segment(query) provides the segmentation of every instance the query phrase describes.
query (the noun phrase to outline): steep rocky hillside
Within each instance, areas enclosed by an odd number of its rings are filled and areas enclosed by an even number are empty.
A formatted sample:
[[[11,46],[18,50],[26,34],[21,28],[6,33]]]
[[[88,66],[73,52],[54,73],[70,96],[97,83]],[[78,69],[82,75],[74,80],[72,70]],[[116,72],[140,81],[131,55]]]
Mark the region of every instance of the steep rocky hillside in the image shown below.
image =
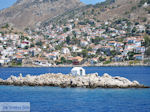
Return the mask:
[[[64,23],[69,19],[74,19],[78,18],[78,19],[83,21],[86,19],[93,19],[97,21],[107,21],[112,20],[110,21],[121,18],[126,18],[132,21],[137,22],[144,23],[142,24],[149,23],[150,21],[150,7],[149,2],[150,0],[105,0],[107,1],[94,5],[88,5],[69,12],[65,13],[64,14],[59,16],[54,19],[50,19],[46,21],[45,21],[41,24],[44,26],[51,22],[56,23]]]
[[[69,10],[71,10],[84,5],[84,4],[79,1],[81,0],[18,0],[14,5],[9,8],[5,9],[1,11],[0,12],[0,24],[2,25],[8,23],[20,29],[24,29],[24,28],[37,25],[46,20],[49,18],[51,18],[63,13]]]

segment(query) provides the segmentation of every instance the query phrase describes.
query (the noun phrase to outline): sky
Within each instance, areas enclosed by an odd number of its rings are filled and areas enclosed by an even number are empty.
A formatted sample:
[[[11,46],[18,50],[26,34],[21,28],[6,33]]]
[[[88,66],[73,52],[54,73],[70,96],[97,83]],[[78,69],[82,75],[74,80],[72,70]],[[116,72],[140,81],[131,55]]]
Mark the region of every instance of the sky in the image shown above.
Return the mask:
[[[82,2],[86,4],[95,4],[106,0],[79,0]]]
[[[14,4],[17,0],[0,0],[0,10],[6,8],[7,8]],[[79,0],[82,2],[86,4],[95,4],[99,2],[103,1],[105,0]]]
[[[0,10],[4,8],[6,8],[10,6],[16,2],[18,0],[0,0]]]

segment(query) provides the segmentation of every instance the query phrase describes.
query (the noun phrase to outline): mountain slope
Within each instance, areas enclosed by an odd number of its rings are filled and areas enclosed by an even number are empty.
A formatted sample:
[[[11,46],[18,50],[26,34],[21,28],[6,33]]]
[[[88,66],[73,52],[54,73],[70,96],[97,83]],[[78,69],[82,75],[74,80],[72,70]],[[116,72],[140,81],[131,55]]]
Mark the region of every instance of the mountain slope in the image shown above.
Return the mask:
[[[42,24],[42,25],[46,26],[45,25],[51,22],[56,23],[61,23],[65,22],[69,19],[73,19],[77,18],[82,21],[84,21],[86,19],[93,19],[99,21],[106,21],[113,20],[121,18],[126,18],[132,21],[141,22],[142,22],[146,19],[147,24],[149,21],[150,23],[150,5],[149,5],[145,7],[144,6],[143,7],[144,3],[149,3],[148,0],[105,0],[107,1],[94,5],[90,5],[83,7],[80,8],[69,12],[65,13],[64,14],[59,16],[54,19],[50,19]]]
[[[9,8],[5,9],[1,11],[0,12],[0,23],[1,25],[5,23],[7,23],[11,24],[16,27],[20,29],[23,29],[30,26],[31,27],[37,25],[41,22],[58,15],[63,13],[69,10],[74,9],[78,7],[85,5],[79,1],[81,0],[18,0],[14,5]]]

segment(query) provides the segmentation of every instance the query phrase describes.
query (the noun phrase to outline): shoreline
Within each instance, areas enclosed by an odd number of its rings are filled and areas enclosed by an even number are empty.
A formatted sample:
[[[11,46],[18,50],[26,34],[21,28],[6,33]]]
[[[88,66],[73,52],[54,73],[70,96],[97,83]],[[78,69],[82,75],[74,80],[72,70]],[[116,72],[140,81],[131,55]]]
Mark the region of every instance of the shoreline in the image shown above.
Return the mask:
[[[67,67],[150,67],[150,65],[146,65],[144,64],[142,65],[60,65],[46,66],[0,66],[0,68],[49,68],[47,67],[53,68],[57,68],[62,67],[60,68]]]

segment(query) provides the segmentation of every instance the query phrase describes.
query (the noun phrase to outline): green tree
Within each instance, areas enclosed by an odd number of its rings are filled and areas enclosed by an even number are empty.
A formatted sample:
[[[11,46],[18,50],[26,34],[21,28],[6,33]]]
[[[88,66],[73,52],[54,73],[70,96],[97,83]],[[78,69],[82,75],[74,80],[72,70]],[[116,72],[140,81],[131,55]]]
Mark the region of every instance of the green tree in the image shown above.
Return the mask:
[[[30,48],[34,47],[36,46],[32,43],[30,46]]]
[[[65,33],[69,31],[70,30],[67,26],[66,28],[64,28],[63,32]]]
[[[89,46],[88,51],[92,51],[92,47],[90,47]]]
[[[74,31],[72,31],[73,36],[76,37],[76,32]]]
[[[71,40],[69,35],[68,37],[67,35],[66,39],[66,43],[69,44]]]
[[[25,47],[24,49],[28,49],[30,47],[26,46]]]
[[[132,52],[128,52],[129,60],[134,60],[134,54],[136,53]]]
[[[63,57],[61,57],[61,61],[62,63],[66,63],[66,59]]]
[[[9,28],[9,24],[8,23],[6,24],[5,25],[1,27],[1,28],[5,29],[4,28],[8,29]]]
[[[101,57],[99,57],[99,61],[102,62],[100,61],[105,61],[105,58]]]
[[[132,33],[136,33],[137,30],[135,26],[132,30]]]
[[[145,40],[144,45],[146,47],[150,46],[150,36],[146,35],[144,37],[144,42]]]
[[[145,52],[146,55],[149,56],[150,56],[150,48],[149,46]]]
[[[60,45],[56,45],[55,48],[57,50],[61,50],[62,46]]]
[[[36,42],[37,47],[38,46],[42,46],[43,43],[41,41],[37,41],[39,42]]]
[[[83,51],[82,49],[82,55],[85,59],[88,55],[88,52],[85,48]]]

